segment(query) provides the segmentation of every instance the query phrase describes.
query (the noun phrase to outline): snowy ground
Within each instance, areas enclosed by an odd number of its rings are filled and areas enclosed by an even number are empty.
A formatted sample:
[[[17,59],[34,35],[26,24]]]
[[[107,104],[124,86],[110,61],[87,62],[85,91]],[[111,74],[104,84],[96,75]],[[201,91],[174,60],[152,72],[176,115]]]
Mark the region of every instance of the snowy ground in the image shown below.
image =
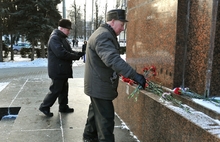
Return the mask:
[[[23,58],[15,57],[14,61],[2,62],[0,62],[0,69],[3,68],[7,68],[22,67],[46,67],[47,65],[47,60],[46,58],[42,59],[44,58],[38,58],[33,61],[32,62],[30,58]]]
[[[47,65],[47,58],[37,58],[33,61],[32,62],[30,58],[21,58],[20,55],[18,55],[14,57],[14,61],[4,62],[0,62],[0,69],[2,68],[6,68],[21,67],[46,67]],[[121,55],[121,57],[125,60],[126,55],[124,54],[125,55]],[[77,66],[78,65],[74,62],[73,61],[73,66]]]

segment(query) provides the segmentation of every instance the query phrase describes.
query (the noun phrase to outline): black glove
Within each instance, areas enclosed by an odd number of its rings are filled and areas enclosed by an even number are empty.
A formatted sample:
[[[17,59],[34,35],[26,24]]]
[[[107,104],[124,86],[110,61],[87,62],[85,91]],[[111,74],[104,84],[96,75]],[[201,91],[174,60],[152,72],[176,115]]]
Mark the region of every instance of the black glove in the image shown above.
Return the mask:
[[[79,55],[81,57],[86,54],[83,52],[78,52],[77,55]]]
[[[134,78],[133,80],[138,83],[138,84],[142,86],[142,90],[143,89],[145,88],[146,80],[144,76],[140,74],[137,73]]]
[[[80,56],[78,55],[74,55],[72,59],[73,60],[79,60],[80,58]]]

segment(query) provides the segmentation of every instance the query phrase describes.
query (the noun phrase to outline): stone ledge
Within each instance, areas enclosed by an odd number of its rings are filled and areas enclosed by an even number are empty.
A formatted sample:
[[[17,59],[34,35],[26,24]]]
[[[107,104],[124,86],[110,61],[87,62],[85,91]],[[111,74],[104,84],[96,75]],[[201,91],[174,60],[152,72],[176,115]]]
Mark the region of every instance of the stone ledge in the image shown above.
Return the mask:
[[[144,91],[140,91],[139,97],[136,103],[133,98],[128,100],[128,94],[134,91],[135,87],[128,85],[120,80],[118,90],[119,94],[118,98],[114,100],[115,110],[116,112],[126,124],[130,129],[138,138],[141,142],[150,141],[181,142],[189,142],[187,141],[196,142],[200,141],[205,142],[220,142],[220,125],[208,116],[200,112],[195,109],[192,114],[188,114],[184,111],[177,107],[167,104],[162,103],[157,95]]]

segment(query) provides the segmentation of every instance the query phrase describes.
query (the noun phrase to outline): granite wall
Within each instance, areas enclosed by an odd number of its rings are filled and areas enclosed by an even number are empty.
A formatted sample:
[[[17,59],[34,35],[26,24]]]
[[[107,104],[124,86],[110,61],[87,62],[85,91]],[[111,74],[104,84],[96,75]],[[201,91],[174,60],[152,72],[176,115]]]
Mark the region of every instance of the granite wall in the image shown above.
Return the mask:
[[[218,30],[219,22],[216,21],[219,19],[219,14],[217,10],[219,6],[217,0],[212,1],[208,0],[177,0],[129,0],[128,3],[127,18],[129,21],[127,25],[127,40],[126,59],[128,63],[140,73],[142,73],[142,68],[153,65],[157,67],[157,75],[153,81],[157,83],[172,89],[176,87],[188,87],[192,90],[202,95],[216,96],[220,96],[219,92],[220,72],[218,58],[220,54],[218,47],[219,45],[217,40],[219,35]]]
[[[215,18],[214,8],[215,4],[213,2],[215,1],[205,0],[199,0],[193,1],[191,0],[187,6],[187,11],[189,16],[188,25],[188,34],[184,37],[186,37],[187,46],[185,76],[185,86],[189,87],[196,92],[203,95],[209,95],[211,77],[214,75],[211,75],[212,65],[213,60],[212,62],[213,55],[214,45],[212,44],[214,40],[214,28],[216,25],[214,21],[216,17]],[[180,4],[179,7],[181,9],[185,9],[183,5],[181,5],[181,3],[185,3],[186,2],[182,0]],[[184,21],[179,20],[179,24]],[[180,15],[184,14],[185,13],[180,13]]]
[[[173,87],[175,59],[176,31],[177,1],[165,0],[158,1],[146,0],[136,0],[132,1],[128,1],[128,10],[127,17],[129,21],[127,25],[127,40],[126,59],[129,64],[133,67],[140,73],[142,73],[142,69],[149,66],[153,65],[157,67],[157,75],[155,79],[158,83],[162,83],[164,86]]]
[[[202,95],[216,96],[220,96],[219,90],[220,74],[220,49],[219,38],[220,34],[219,30],[220,22],[220,8],[218,0],[131,0],[127,0],[127,18],[129,21],[127,24],[127,36],[126,61],[140,73],[143,73],[142,68],[154,65],[157,69],[157,76],[152,81],[165,87],[172,89],[176,87],[188,87],[192,90]],[[205,142],[220,142],[220,125],[212,121],[215,119],[220,119],[220,114],[212,111],[180,96],[178,99],[189,106],[195,109],[196,113],[189,115],[181,111],[177,111],[168,105],[161,102],[159,97],[146,91],[140,91],[137,103],[132,99],[128,99],[128,95],[133,92],[135,87],[127,85],[125,82],[120,81],[118,90],[119,94],[118,98],[114,100],[115,111],[128,126],[141,142],[196,142],[200,141]],[[203,116],[196,115],[205,113]]]
[[[214,1],[213,5],[213,9],[216,11],[217,15],[216,21],[213,20],[213,23],[216,23],[215,31],[215,35],[213,39],[214,39],[213,61],[212,70],[212,75],[210,87],[210,94],[214,96],[220,96],[219,94],[220,94],[219,92],[220,88],[219,81],[220,83],[220,59],[219,61],[220,57],[220,39],[219,41],[220,37],[220,6],[219,1],[217,4],[217,1]]]

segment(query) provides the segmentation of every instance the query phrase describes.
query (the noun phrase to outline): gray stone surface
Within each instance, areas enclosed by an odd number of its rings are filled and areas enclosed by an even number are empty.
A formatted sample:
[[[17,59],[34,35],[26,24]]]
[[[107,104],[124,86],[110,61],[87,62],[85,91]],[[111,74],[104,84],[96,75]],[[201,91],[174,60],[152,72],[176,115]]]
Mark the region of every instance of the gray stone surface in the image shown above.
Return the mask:
[[[66,114],[62,114],[58,112],[58,105],[57,101],[52,107],[51,110],[54,114],[54,117],[48,118],[38,110],[40,104],[48,91],[50,80],[47,75],[47,67],[9,68],[0,69],[0,83],[5,82],[10,82],[0,93],[0,108],[7,107],[21,107],[18,116],[15,120],[0,121],[0,141],[7,142],[82,142],[82,137],[84,126],[86,121],[88,106],[90,102],[89,97],[84,94],[83,89],[84,63],[81,60],[76,62],[78,66],[73,67],[74,72],[73,73],[74,78],[69,80],[69,106],[75,109],[75,113]],[[115,134],[116,142],[134,142],[139,141],[133,137],[128,129],[124,129],[124,126],[121,121],[116,115],[115,120]]]

